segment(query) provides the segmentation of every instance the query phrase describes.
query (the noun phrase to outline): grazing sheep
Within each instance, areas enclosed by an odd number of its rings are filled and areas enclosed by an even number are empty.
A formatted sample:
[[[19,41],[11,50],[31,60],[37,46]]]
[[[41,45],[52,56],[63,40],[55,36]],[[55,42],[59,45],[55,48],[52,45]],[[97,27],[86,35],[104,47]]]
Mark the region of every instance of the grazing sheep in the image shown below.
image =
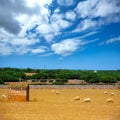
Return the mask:
[[[113,99],[112,98],[108,98],[106,101],[106,103],[113,103]]]
[[[6,99],[7,98],[6,95],[3,94],[1,97],[3,98],[1,99]]]
[[[73,100],[76,101],[80,100],[80,98],[81,97],[77,96],[76,97],[75,96]]]
[[[117,95],[115,93],[111,92],[111,95],[113,96]]]
[[[85,102],[91,102],[91,99],[90,98],[86,98],[82,101]]]
[[[55,94],[59,95],[61,93],[59,91],[55,91]]]
[[[108,92],[106,91],[104,91],[104,94],[108,94]]]
[[[50,92],[55,93],[55,90],[53,90]]]

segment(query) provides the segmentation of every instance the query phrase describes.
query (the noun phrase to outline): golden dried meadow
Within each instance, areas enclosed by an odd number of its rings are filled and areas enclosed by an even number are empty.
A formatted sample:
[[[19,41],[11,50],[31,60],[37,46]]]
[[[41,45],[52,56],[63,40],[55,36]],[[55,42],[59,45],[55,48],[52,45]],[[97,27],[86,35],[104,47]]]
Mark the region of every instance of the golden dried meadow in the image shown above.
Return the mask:
[[[0,101],[0,120],[119,120],[120,116],[120,90],[118,89],[54,89],[60,92],[60,94],[56,94],[52,93],[52,89],[30,89],[30,101],[28,102],[9,102],[1,100]],[[0,95],[4,94],[7,95],[8,90],[6,89],[0,89]],[[84,98],[89,98],[87,97],[91,98],[92,102],[88,103],[83,103]],[[106,99],[108,99],[109,98],[113,98],[114,103],[106,103]],[[75,101],[73,100],[75,96],[80,96],[80,100],[79,101]],[[110,92],[114,92],[116,94],[115,96],[111,96]],[[108,94],[104,94],[104,91],[108,91]]]

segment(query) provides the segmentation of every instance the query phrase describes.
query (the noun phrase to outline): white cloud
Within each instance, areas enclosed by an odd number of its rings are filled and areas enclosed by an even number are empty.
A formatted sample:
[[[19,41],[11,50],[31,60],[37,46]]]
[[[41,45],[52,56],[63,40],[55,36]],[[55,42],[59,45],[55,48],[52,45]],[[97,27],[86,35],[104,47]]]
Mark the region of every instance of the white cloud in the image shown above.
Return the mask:
[[[59,33],[60,29],[60,27],[58,23],[46,24],[48,23],[40,25],[39,25],[36,30],[38,34],[41,34],[45,39],[47,43],[53,42],[51,41],[54,39],[55,35],[59,35],[60,31]]]
[[[30,37],[31,39],[25,38],[27,37],[22,37],[16,36],[12,34],[10,34],[7,32],[1,29],[0,37],[1,41],[0,42],[4,44],[8,44],[14,46],[21,46],[22,45],[27,46],[36,44],[37,43],[41,41],[38,39],[33,39],[35,37],[31,35]]]
[[[5,42],[6,41],[2,42],[4,41],[0,42],[0,55],[5,55],[3,56],[7,55],[16,54],[20,54],[18,55],[28,53],[30,49],[29,50],[29,46],[23,45],[19,45],[15,46],[10,44],[12,43],[7,41]]]
[[[48,43],[52,41],[53,40],[55,36],[60,34],[61,30],[65,29],[71,25],[71,23],[66,20],[62,19],[64,18],[64,15],[60,14],[57,13],[56,15],[56,13],[52,15],[50,19],[51,22],[49,23],[44,23],[39,25],[36,30],[37,30],[37,33],[39,33],[45,38]]]
[[[98,32],[96,31],[92,31],[94,32],[90,32],[80,37],[81,38],[83,38],[91,36],[96,34]]]
[[[119,42],[118,41],[120,42],[120,36],[118,37],[112,38],[106,41],[106,44],[111,44],[115,42]]]
[[[26,0],[28,6],[33,7],[37,5],[41,6],[48,5],[53,1],[51,0],[41,0],[43,1],[37,0]]]
[[[56,14],[60,13],[60,9],[58,8],[54,10],[54,14]]]
[[[113,1],[109,0],[100,0],[95,9],[95,17],[104,17],[109,16],[114,14],[119,13],[120,9],[120,7],[118,5],[118,1],[116,0],[111,0]]]
[[[96,21],[92,21],[91,19],[86,19],[82,21],[81,24],[82,28],[80,29],[84,30],[88,29],[92,27],[95,27],[97,23]]]
[[[31,53],[35,54],[42,53],[46,52],[47,50],[46,46],[41,46],[37,48],[31,50]]]
[[[31,36],[30,39],[29,39],[25,37],[21,37],[11,34],[10,34],[3,29],[1,29],[0,38],[0,47],[1,45],[0,50],[1,51],[0,54],[3,55],[9,55],[15,53],[20,54],[24,54],[29,52],[30,46],[35,45],[37,43],[41,41],[38,39],[33,39],[35,38]]]
[[[87,17],[91,17],[95,14],[93,13],[97,11],[94,11],[93,6],[94,8],[99,0],[86,0],[88,1],[79,2],[79,3],[75,9],[75,10],[78,15],[78,17],[82,17],[83,18]]]
[[[119,2],[118,0],[88,0],[86,1],[80,2],[75,9],[76,13],[80,16],[79,17],[85,18],[86,17],[92,18],[99,17],[109,17],[107,16],[119,13],[120,9],[119,4],[118,6]]]
[[[37,34],[32,32],[26,33],[26,31],[28,31],[32,29],[37,25],[41,25],[43,24],[45,25],[48,21],[49,11],[47,7],[52,1],[53,0],[45,0],[40,2],[39,0],[20,0],[11,2],[12,1],[8,0],[8,3],[5,2],[7,1],[2,0],[1,2],[3,1],[5,5],[4,7],[0,5],[0,27],[0,38],[1,50],[0,55],[5,55],[17,53],[18,54],[24,54],[30,52],[30,51],[32,48],[32,46],[36,44],[41,42],[42,41],[38,39]],[[50,25],[46,26],[46,29],[44,27],[40,27],[43,29],[40,31],[45,32],[44,30],[48,30],[49,26]],[[5,20],[9,21],[7,24],[4,22],[3,21],[7,21]],[[14,6],[14,3],[15,5],[15,7],[11,7]],[[12,28],[16,26],[16,28]],[[52,31],[48,31],[48,33],[50,32]],[[4,15],[3,13],[4,10]],[[9,20],[8,18],[9,15]],[[46,37],[47,38],[48,34]],[[52,40],[52,35],[51,38]],[[2,26],[1,25],[2,23]],[[50,38],[50,35],[49,36]]]
[[[51,0],[45,0],[40,2],[39,0],[30,0],[32,1],[26,0],[27,5],[31,7],[33,7],[37,6],[38,8],[34,13],[33,15],[29,16],[25,14],[21,14],[17,16],[16,15],[16,19],[21,25],[22,30],[20,31],[19,36],[26,36],[26,31],[32,29],[37,25],[38,26],[37,31],[38,34],[42,34],[44,38],[44,34],[47,34],[51,32],[51,29],[50,31],[51,27],[49,23],[48,25],[49,20],[48,18],[50,14],[48,9],[47,6],[53,1]]]
[[[38,25],[37,31],[38,29],[39,33],[43,34],[47,34],[51,32],[52,32],[52,30],[50,24],[43,24],[39,26]]]
[[[54,38],[54,34],[51,33],[49,34],[44,35],[44,37],[48,43],[52,42]]]
[[[21,32],[21,26],[17,20],[16,21],[16,16],[18,16],[22,14],[26,14],[26,15],[30,16],[36,13],[37,13],[38,9],[38,7],[31,8],[29,7],[25,4],[24,5],[25,1],[26,0],[19,0],[15,1],[7,0],[8,1],[4,0],[1,0],[0,3],[0,27],[7,31],[8,32],[16,35],[19,34],[20,30]]]
[[[119,0],[87,0],[85,1],[79,2],[79,3],[75,9],[74,10],[76,11],[78,19],[79,18],[83,18],[82,22],[77,26],[79,27],[74,30],[77,32],[82,30],[86,30],[90,28],[91,27],[98,27],[102,25],[112,23],[116,23],[120,21],[120,11],[119,13],[120,9]],[[93,18],[97,18],[97,20],[96,20]],[[92,20],[94,19],[94,21]]]
[[[70,55],[76,51],[80,48],[83,49],[83,46],[94,42],[98,40],[96,39],[87,41],[83,40],[82,41],[80,37],[76,37],[78,38],[67,39],[62,41],[61,42],[52,44],[51,47],[52,51],[54,51],[54,53],[60,55],[64,57],[65,56],[66,56]]]
[[[61,29],[64,29],[70,26],[71,24],[71,23],[65,20],[59,20],[55,22],[58,26],[60,26]]]
[[[7,56],[5,55],[10,55],[13,51],[13,49],[9,46],[5,44],[1,43],[0,44],[0,55]]]
[[[51,19],[50,17],[51,22],[55,22],[59,20],[64,18],[64,15],[59,13],[54,13],[51,17]]]
[[[57,0],[59,5],[64,6],[70,6],[74,4],[74,0]]]
[[[37,39],[29,40],[31,39],[23,38],[13,38],[13,40],[10,40],[10,44],[16,46],[20,46],[21,45],[26,46],[33,45],[39,42],[39,40]]]
[[[60,27],[57,23],[53,23],[50,25],[52,33],[55,35],[59,35],[60,31]]]
[[[48,7],[52,2],[52,0],[25,0],[27,1],[27,5],[32,6],[33,7],[38,6],[39,10],[38,8],[38,12],[37,15],[41,17],[44,21],[48,22],[49,20],[48,21],[49,12]],[[36,10],[36,12],[37,12],[37,11]]]
[[[111,44],[118,42],[120,42],[120,36],[116,37],[115,37],[107,40],[100,43],[99,44],[100,46],[104,45]]]
[[[68,11],[70,12],[66,12],[66,13],[65,16],[66,14],[66,19],[73,21],[76,19],[76,13],[72,11]]]
[[[78,24],[79,25],[75,28],[76,29],[71,32],[75,33],[73,32],[79,32],[91,29],[95,28],[97,25],[97,21],[94,21],[90,19],[86,19],[82,21],[80,22],[82,23]]]
[[[71,54],[76,51],[79,47],[79,45],[84,45],[84,42],[83,42],[79,40],[72,39],[69,39],[65,40],[59,43],[56,43],[51,45],[51,49],[56,53],[54,54],[58,54],[63,56],[67,56]]]
[[[13,46],[13,50],[11,54],[15,53],[14,54],[22,55],[28,53],[30,50],[29,46],[25,46],[24,45],[20,46]]]
[[[57,13],[56,15],[56,13],[52,15],[50,21],[51,19],[51,22],[53,26],[56,25],[57,25],[58,29],[57,27],[57,30],[60,30],[68,27],[72,24],[66,20],[64,20],[65,16],[64,14],[59,14]]]

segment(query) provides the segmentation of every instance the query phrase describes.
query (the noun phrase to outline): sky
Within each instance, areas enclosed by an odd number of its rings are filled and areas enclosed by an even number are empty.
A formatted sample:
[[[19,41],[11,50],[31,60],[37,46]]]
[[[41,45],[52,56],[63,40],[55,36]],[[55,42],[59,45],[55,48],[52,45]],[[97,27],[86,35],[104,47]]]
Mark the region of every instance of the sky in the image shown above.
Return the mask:
[[[0,67],[28,68],[39,69],[69,69],[92,70],[116,70],[120,69],[120,0],[0,0]]]

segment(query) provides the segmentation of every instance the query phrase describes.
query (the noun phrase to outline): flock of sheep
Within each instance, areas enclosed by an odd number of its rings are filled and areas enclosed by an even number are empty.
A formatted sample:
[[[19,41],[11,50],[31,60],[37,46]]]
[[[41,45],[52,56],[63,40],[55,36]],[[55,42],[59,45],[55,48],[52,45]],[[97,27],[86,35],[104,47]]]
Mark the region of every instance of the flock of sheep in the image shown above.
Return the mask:
[[[106,101],[106,103],[113,103],[113,101],[114,103],[113,98],[108,98]],[[82,101],[85,102],[91,102],[91,98],[86,98]],[[74,96],[74,101],[80,100],[80,96],[76,96],[75,98]],[[110,92],[111,96],[115,96],[116,94],[112,92],[111,93]],[[108,94],[107,90],[106,92],[105,90],[104,94]]]
[[[107,100],[106,98],[106,103],[114,103],[113,98],[108,98]],[[86,98],[82,100],[84,101],[82,102],[89,102],[90,103],[92,101],[91,98]],[[73,99],[73,101],[79,101],[80,100],[80,96],[75,96]],[[51,92],[57,95],[60,95],[60,92],[56,90],[52,90]],[[1,99],[4,100],[8,99],[7,98],[7,96],[3,94],[2,96],[1,94]],[[111,96],[115,96],[116,94],[112,92],[110,94]],[[108,92],[106,91],[104,91],[104,94],[108,94]]]
[[[106,103],[113,103],[113,98],[108,98],[106,101]],[[115,96],[116,94],[112,92],[111,93],[110,92],[111,96]],[[105,90],[104,94],[108,94],[107,90],[106,92]]]
[[[106,103],[114,103],[113,98],[108,98],[107,100],[106,98]],[[84,101],[82,102],[89,102],[90,103],[92,101],[91,98],[86,98],[82,100]],[[80,96],[75,96],[73,99],[73,101],[79,101],[80,100]],[[51,92],[59,95],[61,93],[59,91],[53,90]],[[116,94],[113,92],[110,93],[111,96],[115,96]],[[108,92],[106,91],[104,91],[104,94],[108,94]]]

